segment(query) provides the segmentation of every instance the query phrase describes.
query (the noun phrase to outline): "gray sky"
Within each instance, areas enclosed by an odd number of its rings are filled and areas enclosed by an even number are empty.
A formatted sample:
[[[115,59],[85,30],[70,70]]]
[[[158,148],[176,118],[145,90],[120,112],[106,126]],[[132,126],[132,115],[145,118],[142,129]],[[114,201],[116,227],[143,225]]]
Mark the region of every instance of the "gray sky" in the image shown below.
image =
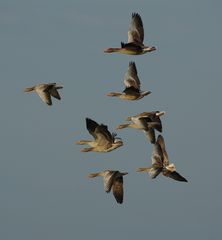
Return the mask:
[[[221,11],[222,5],[221,1],[191,0],[184,1],[168,0],[133,1],[119,0],[108,1],[46,0],[31,1],[25,0],[0,0],[0,60],[1,92],[0,96],[1,122],[0,128],[1,158],[0,178],[1,182],[0,219],[0,239],[15,240],[105,239],[109,240],[116,236],[120,239],[134,239],[138,238],[169,239],[218,239],[222,235],[221,224],[222,199],[221,186],[221,123],[222,119],[221,106],[221,60],[222,52]],[[188,179],[188,183],[181,183],[161,176],[152,181],[146,174],[135,173],[136,168],[150,165],[152,148],[142,133],[133,129],[118,130],[118,136],[124,140],[124,146],[108,154],[84,153],[79,152],[80,147],[74,144],[75,140],[91,138],[85,127],[85,117],[89,117],[100,123],[107,124],[111,131],[129,115],[152,110],[163,110],[167,112],[163,119],[163,132],[170,161],[175,163],[177,170]],[[145,33],[145,43],[156,46],[158,51],[140,56],[131,56],[103,53],[103,48],[120,46],[120,41],[127,41],[127,32],[132,12],[137,12],[142,16]],[[107,92],[123,90],[123,79],[129,61],[135,61],[143,89],[152,91],[152,94],[137,102],[129,102],[105,96]],[[130,172],[125,178],[125,193],[123,205],[118,205],[112,195],[103,191],[102,179],[88,179],[87,174],[105,169],[116,169]],[[41,82],[56,82],[65,86],[61,91],[62,101],[53,100],[53,107],[48,107],[36,95],[23,93],[23,89]]]

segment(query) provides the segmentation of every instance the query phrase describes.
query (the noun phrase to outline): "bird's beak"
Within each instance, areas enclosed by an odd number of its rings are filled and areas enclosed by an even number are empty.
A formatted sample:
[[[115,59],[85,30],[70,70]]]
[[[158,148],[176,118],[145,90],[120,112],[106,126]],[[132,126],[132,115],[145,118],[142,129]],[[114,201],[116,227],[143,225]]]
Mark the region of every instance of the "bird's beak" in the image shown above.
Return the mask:
[[[165,111],[161,111],[161,112],[156,113],[156,116],[161,116],[165,114],[166,112]]]

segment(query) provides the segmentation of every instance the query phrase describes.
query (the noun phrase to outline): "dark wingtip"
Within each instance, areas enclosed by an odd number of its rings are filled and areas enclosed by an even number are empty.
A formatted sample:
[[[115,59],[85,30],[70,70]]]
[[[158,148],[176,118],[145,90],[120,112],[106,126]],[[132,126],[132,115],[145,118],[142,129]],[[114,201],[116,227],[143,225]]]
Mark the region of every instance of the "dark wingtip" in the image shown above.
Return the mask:
[[[134,61],[130,61],[129,63],[129,67],[130,65],[134,65],[135,67],[135,62]]]
[[[92,121],[92,119],[91,119],[87,117],[85,118],[86,122],[87,130],[89,126]]]
[[[93,131],[93,133],[95,129],[98,125],[99,124],[95,121],[89,118],[86,118],[86,127],[88,130],[89,131]]]
[[[132,14],[132,18],[138,16],[136,17],[140,17],[140,15],[138,13],[134,12]]]
[[[176,180],[183,182],[188,182],[188,180],[182,176],[178,174],[179,175],[179,179]]]
[[[140,25],[143,27],[142,19],[140,15],[140,14],[134,12],[133,14],[132,12],[132,19],[134,18],[138,18],[136,19],[138,20]]]
[[[92,121],[91,120],[91,119],[87,117],[85,118],[86,122]]]
[[[123,42],[121,42],[121,48],[124,48],[125,47],[125,43]]]

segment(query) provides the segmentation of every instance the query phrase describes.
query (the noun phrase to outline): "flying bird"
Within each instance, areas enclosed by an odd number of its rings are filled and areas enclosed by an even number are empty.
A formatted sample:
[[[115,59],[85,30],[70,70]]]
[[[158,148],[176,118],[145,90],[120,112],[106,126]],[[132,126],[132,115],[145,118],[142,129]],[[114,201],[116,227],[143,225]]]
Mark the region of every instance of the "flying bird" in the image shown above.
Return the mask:
[[[143,43],[144,39],[144,32],[143,23],[141,17],[138,13],[133,13],[132,16],[131,22],[129,26],[128,33],[128,42],[126,43],[121,42],[121,48],[108,48],[103,51],[107,53],[117,52],[125,54],[134,55],[140,55],[149,52],[155,51],[156,49],[156,47],[152,46],[153,47],[147,46],[146,47]]]
[[[137,74],[137,70],[135,62],[129,62],[129,66],[127,71],[124,77],[124,82],[125,88],[123,92],[111,92],[106,95],[109,96],[114,97],[112,96],[119,97],[120,99],[131,100],[138,100],[151,93],[150,91],[142,91],[140,90],[140,86],[141,84]]]
[[[129,174],[126,172],[122,172],[111,170],[107,170],[100,172],[96,173],[92,173],[88,175],[91,179],[92,178],[99,176],[103,177],[104,189],[108,194],[111,190],[112,189],[113,194],[117,202],[117,203],[122,204],[123,202],[124,189],[123,188],[123,176]]]
[[[155,129],[159,131],[160,132],[162,132],[162,123],[160,119],[160,116],[164,115],[166,113],[164,111],[160,112],[161,111],[155,111],[151,112],[145,112],[135,115],[136,116],[127,117],[126,121],[132,121],[129,123],[117,125],[117,129],[129,128],[128,127],[137,129],[142,130],[143,130],[149,141],[153,144],[156,142],[155,131]]]
[[[39,84],[32,87],[25,88],[24,91],[27,92],[36,92],[42,100],[44,102],[48,105],[52,105],[52,103],[51,96],[59,100],[61,99],[60,95],[59,94],[58,89],[62,89],[63,87],[64,86],[56,85],[56,83],[42,83],[44,84]]]
[[[103,124],[99,124],[93,120],[89,118],[86,118],[86,125],[87,129],[92,136],[93,136],[94,140],[81,140],[76,142],[76,144],[82,145],[87,144],[91,147],[89,148],[83,148],[82,147],[81,152],[90,152],[88,151],[97,152],[109,152],[117,148],[122,146],[123,144],[122,140],[120,138],[116,137],[116,133],[110,133],[107,126]]]
[[[153,179],[157,177],[162,171],[162,173],[164,176],[169,177],[175,180],[184,182],[188,182],[187,180],[176,171],[175,165],[169,162],[168,155],[166,151],[164,139],[162,136],[163,135],[159,135],[156,142],[153,146],[153,150],[151,158],[152,162],[152,163],[151,167],[145,168],[141,168],[137,169],[137,172],[148,172],[151,178]]]

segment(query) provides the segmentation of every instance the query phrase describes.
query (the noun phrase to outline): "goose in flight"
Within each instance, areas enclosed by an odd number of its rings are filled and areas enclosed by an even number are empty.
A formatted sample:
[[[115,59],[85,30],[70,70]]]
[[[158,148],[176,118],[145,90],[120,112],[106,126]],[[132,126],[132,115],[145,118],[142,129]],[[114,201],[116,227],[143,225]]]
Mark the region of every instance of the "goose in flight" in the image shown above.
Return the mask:
[[[44,102],[49,105],[53,105],[52,104],[51,96],[59,100],[61,99],[60,95],[59,94],[58,89],[62,89],[64,87],[62,86],[56,85],[56,83],[42,83],[44,84],[39,84],[32,87],[25,88],[24,91],[27,92],[36,92],[42,100]]]
[[[173,179],[178,181],[187,182],[187,180],[176,171],[175,165],[169,162],[168,155],[165,148],[164,137],[163,139],[162,135],[159,135],[156,142],[153,146],[153,150],[151,158],[152,162],[152,163],[151,167],[145,168],[141,168],[137,169],[137,172],[148,172],[151,178],[153,179],[157,177],[162,171],[162,173],[164,176],[169,177]]]
[[[126,43],[121,42],[121,48],[108,48],[103,51],[106,53],[118,52],[120,53],[132,55],[140,55],[149,52],[155,51],[156,49],[154,46],[150,47],[151,46],[146,46],[143,44],[144,36],[144,32],[143,23],[141,17],[138,13],[133,13],[132,16],[131,22],[129,26],[128,33],[128,42]]]
[[[160,132],[162,132],[162,123],[160,117],[161,116],[165,114],[165,113],[163,110],[162,112],[158,111],[155,111],[151,112],[145,112],[138,114],[134,116],[129,117],[128,116],[126,120],[132,122],[125,124],[121,124],[117,126],[117,129],[121,129],[129,127],[141,130],[143,130],[149,141],[153,144],[156,142],[155,133],[155,129],[159,131]]]
[[[109,96],[115,96],[121,98],[119,99],[132,100],[138,100],[151,93],[150,91],[141,91],[140,88],[140,81],[137,74],[137,70],[135,62],[129,62],[129,66],[127,71],[124,77],[124,82],[125,88],[123,92],[111,92],[106,95]]]
[[[103,177],[104,189],[108,194],[112,189],[112,191],[114,196],[117,202],[117,203],[122,204],[123,202],[124,189],[123,188],[123,176],[129,174],[126,172],[122,172],[111,170],[107,170],[100,172],[96,173],[92,173],[88,175],[88,177],[93,178],[99,176]]]
[[[93,136],[94,140],[81,140],[76,142],[76,144],[82,145],[87,144],[91,147],[89,148],[83,148],[82,147],[81,152],[87,152],[91,151],[96,152],[109,152],[123,145],[123,143],[121,139],[116,137],[116,133],[110,133],[107,126],[103,124],[99,124],[93,120],[88,118],[86,118],[86,125],[87,129],[92,136]]]

